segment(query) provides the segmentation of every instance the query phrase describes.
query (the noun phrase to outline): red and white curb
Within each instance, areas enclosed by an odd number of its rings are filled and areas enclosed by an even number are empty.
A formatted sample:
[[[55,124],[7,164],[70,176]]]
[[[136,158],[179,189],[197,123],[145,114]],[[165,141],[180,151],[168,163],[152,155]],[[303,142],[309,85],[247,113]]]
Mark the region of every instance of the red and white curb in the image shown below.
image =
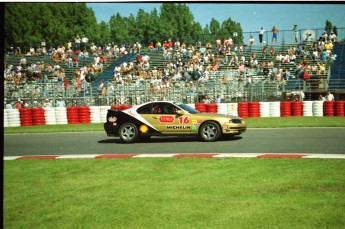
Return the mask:
[[[97,159],[110,159],[133,158],[288,158],[303,159],[301,158],[310,159],[345,159],[345,154],[281,154],[277,154],[269,153],[271,154],[263,153],[221,153],[217,154],[197,153],[190,154],[85,154],[63,155],[39,155],[17,156],[4,156],[4,160],[13,160],[36,159]]]

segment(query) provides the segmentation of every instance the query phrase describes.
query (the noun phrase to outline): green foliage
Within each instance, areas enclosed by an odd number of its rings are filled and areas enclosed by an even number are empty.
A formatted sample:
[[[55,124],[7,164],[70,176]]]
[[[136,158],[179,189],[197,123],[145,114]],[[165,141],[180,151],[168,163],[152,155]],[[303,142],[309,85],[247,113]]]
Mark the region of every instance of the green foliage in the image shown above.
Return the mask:
[[[7,3],[5,6],[5,23],[4,30],[7,35],[5,38],[5,46],[20,44],[21,45],[38,47],[43,40],[48,46],[52,45],[54,46],[67,43],[68,40],[73,40],[77,34],[81,35],[86,35],[90,40],[94,40],[98,38],[100,33],[96,18],[91,8],[87,8],[86,3]]]
[[[130,44],[137,42],[146,45],[152,41],[156,42],[158,40],[163,41],[169,39],[178,40],[187,44],[193,44],[197,41],[206,42],[206,40],[215,41],[216,36],[229,37],[235,30],[242,35],[242,30],[240,24],[235,22],[230,19],[221,23],[214,19],[203,29],[199,22],[194,22],[194,17],[187,5],[182,3],[162,3],[159,14],[156,8],[150,12],[146,12],[140,8],[136,15],[131,15],[128,17],[123,17],[118,13],[110,18],[109,22],[102,22],[98,24],[94,13],[92,9],[87,7],[86,3],[5,3],[5,47],[14,46],[21,46],[23,51],[31,46],[36,48],[44,41],[47,46],[65,45],[68,41],[73,41],[77,35],[81,36],[85,35],[90,41],[100,45],[107,43],[114,42],[119,45],[127,43]],[[237,39],[241,42],[242,36],[241,35]],[[211,37],[205,36],[211,33]]]
[[[326,20],[325,31],[328,33],[326,34],[330,34],[332,31],[332,27],[333,29],[332,23],[330,21]]]

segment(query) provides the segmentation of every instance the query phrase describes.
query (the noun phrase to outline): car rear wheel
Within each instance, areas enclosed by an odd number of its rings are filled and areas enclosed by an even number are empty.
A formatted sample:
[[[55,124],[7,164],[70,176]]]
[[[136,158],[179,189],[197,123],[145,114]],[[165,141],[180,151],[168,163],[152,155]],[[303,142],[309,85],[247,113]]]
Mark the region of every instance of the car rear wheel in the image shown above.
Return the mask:
[[[200,137],[205,141],[209,142],[216,141],[220,138],[221,134],[221,131],[219,126],[217,123],[211,121],[203,123],[200,129]]]
[[[138,137],[138,130],[136,126],[134,124],[130,123],[125,123],[121,125],[119,131],[119,135],[122,141],[126,142],[127,143],[131,143],[136,141]]]

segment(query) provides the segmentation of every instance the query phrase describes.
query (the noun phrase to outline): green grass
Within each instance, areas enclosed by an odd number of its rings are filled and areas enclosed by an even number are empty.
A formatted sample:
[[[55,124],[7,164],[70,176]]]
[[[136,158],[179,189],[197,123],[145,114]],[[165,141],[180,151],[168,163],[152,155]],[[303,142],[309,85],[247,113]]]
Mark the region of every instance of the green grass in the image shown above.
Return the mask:
[[[167,228],[308,228],[345,228],[345,160],[311,159],[255,159],[251,158],[205,159],[190,158],[174,159],[170,158],[142,159],[126,159],[80,160],[40,160],[4,161],[4,228],[136,228],[140,229]]]
[[[4,161],[3,215],[5,228],[119,228],[158,229],[167,228],[271,228],[345,228],[345,160],[311,159],[261,159],[241,158],[213,159],[184,158],[180,159],[164,158],[132,159],[76,160],[26,160]],[[345,117],[290,117],[286,118],[247,118],[248,128],[305,127],[345,127]],[[103,123],[96,124],[62,125],[51,125],[27,127],[4,128],[5,134],[61,132],[103,131]]]
[[[277,118],[271,117],[269,118],[247,118],[245,119],[248,125],[248,128],[267,128],[290,127],[345,127],[345,117],[286,117],[282,118],[278,117]],[[72,132],[95,131],[104,131],[103,127],[103,123],[98,123],[96,124],[83,124],[61,125],[51,125],[35,126],[13,127],[8,127],[4,128],[4,133],[7,134],[34,133],[66,132]]]

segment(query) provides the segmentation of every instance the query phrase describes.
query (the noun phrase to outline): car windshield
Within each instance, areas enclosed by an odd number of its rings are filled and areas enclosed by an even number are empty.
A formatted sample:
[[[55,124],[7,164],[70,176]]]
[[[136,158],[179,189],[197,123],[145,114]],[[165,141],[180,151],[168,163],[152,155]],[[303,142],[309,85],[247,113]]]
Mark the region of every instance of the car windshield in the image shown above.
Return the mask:
[[[193,108],[185,104],[176,104],[176,105],[184,110],[185,110],[192,114],[201,113],[197,110],[196,110]]]

